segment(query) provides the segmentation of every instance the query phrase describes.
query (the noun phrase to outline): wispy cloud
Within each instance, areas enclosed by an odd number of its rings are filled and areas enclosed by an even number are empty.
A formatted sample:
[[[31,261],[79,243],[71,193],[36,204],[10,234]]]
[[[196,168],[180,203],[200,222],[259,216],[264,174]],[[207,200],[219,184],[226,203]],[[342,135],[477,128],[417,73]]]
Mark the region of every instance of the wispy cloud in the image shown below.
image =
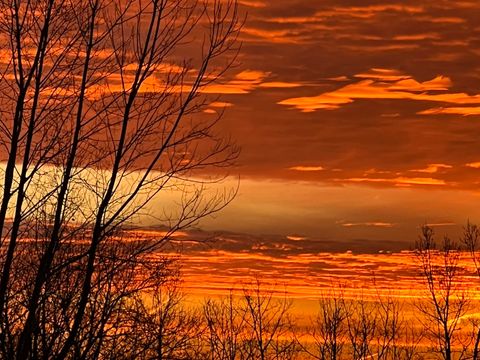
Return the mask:
[[[466,166],[471,168],[480,169],[480,162],[473,162],[466,164]]]
[[[342,223],[341,226],[346,227],[372,227],[387,228],[391,228],[395,226],[395,224],[387,222],[357,222],[351,223]]]
[[[407,177],[385,178],[380,178],[364,177],[362,178],[356,178],[338,179],[337,181],[343,182],[364,183],[382,183],[386,184],[388,183],[393,184],[396,186],[411,186],[415,185],[420,186],[442,186],[447,184],[445,180],[438,179],[434,178],[427,178],[419,177],[411,178]]]
[[[313,172],[320,171],[324,170],[324,167],[320,166],[308,166],[300,165],[298,166],[294,166],[289,168],[290,170],[304,172]]]
[[[418,114],[423,115],[440,115],[444,114],[449,115],[460,115],[467,116],[476,115],[480,115],[480,107],[436,107],[438,108],[433,108],[418,112]]]
[[[443,170],[450,169],[453,167],[451,165],[443,164],[429,164],[426,168],[420,169],[408,170],[411,172],[429,173],[430,174],[436,173]]]
[[[404,100],[438,102],[456,104],[480,104],[480,94],[474,95],[470,95],[465,93],[447,92],[452,86],[451,79],[441,75],[429,80],[421,82],[414,79],[412,76],[403,74],[399,71],[387,69],[378,69],[374,68],[368,72],[355,75],[354,78],[360,78],[361,80],[342,87],[333,91],[325,92],[316,96],[309,96],[285,99],[279,102],[279,104],[295,108],[304,112],[310,112],[320,110],[334,110],[358,100],[377,100],[381,99],[396,100]],[[439,110],[427,111],[420,112],[420,114],[437,114]],[[457,113],[461,108],[456,108]],[[443,111],[448,113],[448,109]]]

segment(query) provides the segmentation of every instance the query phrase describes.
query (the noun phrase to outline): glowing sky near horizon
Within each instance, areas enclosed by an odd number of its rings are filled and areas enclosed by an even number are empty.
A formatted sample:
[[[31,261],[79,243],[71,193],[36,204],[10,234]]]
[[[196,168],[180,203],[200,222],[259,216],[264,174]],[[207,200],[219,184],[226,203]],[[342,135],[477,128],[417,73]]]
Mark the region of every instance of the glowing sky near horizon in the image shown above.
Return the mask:
[[[251,234],[274,234],[332,241],[364,241],[367,250],[369,241],[385,241],[385,248],[408,248],[415,241],[419,224],[435,224],[440,235],[447,232],[456,237],[467,220],[480,221],[480,212],[477,206],[480,175],[480,25],[480,4],[477,0],[366,1],[256,0],[239,2],[248,16],[241,37],[243,43],[239,63],[221,83],[208,91],[222,96],[206,112],[205,117],[225,107],[226,113],[219,125],[223,131],[230,134],[242,148],[238,166],[229,173],[241,176],[240,191],[236,200],[214,219],[202,223],[205,228],[227,230]]]

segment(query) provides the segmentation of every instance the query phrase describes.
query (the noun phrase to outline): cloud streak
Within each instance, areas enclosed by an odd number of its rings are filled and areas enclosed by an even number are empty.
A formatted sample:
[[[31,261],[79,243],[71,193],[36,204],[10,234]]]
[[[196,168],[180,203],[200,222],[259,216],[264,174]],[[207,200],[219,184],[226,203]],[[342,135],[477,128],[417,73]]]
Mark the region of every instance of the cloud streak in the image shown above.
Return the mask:
[[[436,102],[456,104],[480,104],[480,94],[472,95],[464,93],[448,92],[452,85],[451,79],[444,76],[438,76],[430,80],[422,82],[415,80],[412,76],[403,74],[398,71],[391,69],[371,69],[370,72],[354,75],[354,78],[360,78],[361,80],[350,84],[332,91],[326,92],[316,96],[310,96],[291,98],[280,101],[279,104],[295,108],[303,112],[310,112],[320,110],[335,110],[341,107],[359,100],[386,99]],[[439,111],[426,110],[418,113],[422,114],[438,114]],[[458,113],[459,109],[473,109],[474,112],[477,108],[453,108],[452,114]],[[443,109],[444,113],[448,113],[448,109]]]

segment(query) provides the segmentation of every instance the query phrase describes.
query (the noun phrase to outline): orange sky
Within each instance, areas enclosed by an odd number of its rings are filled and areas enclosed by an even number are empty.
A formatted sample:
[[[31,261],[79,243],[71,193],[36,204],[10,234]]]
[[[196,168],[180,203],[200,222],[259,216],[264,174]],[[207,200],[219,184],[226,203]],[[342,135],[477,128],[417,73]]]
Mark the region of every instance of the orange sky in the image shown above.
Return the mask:
[[[255,278],[296,300],[295,311],[316,312],[318,296],[332,287],[342,287],[347,296],[362,295],[370,297],[386,294],[409,301],[425,295],[419,268],[412,250],[423,224],[433,227],[438,240],[447,234],[457,240],[467,221],[480,225],[480,8],[480,0],[238,0],[241,14],[248,14],[239,39],[243,43],[236,63],[215,82],[200,88],[208,106],[193,120],[214,119],[224,112],[216,128],[219,134],[231,139],[242,149],[237,164],[230,168],[224,182],[210,184],[204,192],[238,189],[237,197],[224,209],[175,235],[162,251],[162,255],[180,257],[183,286],[189,300],[225,294],[231,288],[239,289]],[[165,78],[185,71],[185,86],[175,85],[171,90],[175,95],[188,91],[198,63],[198,45],[204,35],[199,31],[188,36],[165,63],[159,64],[139,89],[140,93],[165,91]],[[165,219],[175,214],[174,202],[178,201],[177,182],[183,179],[173,178],[170,186],[157,193],[147,190],[138,197],[155,197],[135,218],[145,240],[165,237]],[[86,92],[88,100],[100,100],[104,89],[107,93],[121,91],[134,77],[126,66],[126,75],[110,74]],[[473,293],[472,298],[480,299],[478,276],[472,277],[466,255],[460,263],[467,275],[460,286]],[[131,191],[135,171],[143,167],[141,161],[126,177],[118,193]],[[82,175],[107,184],[111,173],[100,170]],[[206,170],[202,167],[196,176],[224,174],[225,168]],[[52,86],[44,94],[72,95],[60,86]],[[153,136],[139,146],[145,155],[156,140]],[[10,58],[0,48],[0,66]],[[93,56],[98,62],[109,55],[101,52]],[[178,154],[188,165],[189,153]],[[177,60],[192,57],[191,63]],[[0,162],[0,181],[4,164]]]
[[[217,217],[202,223],[203,229],[232,231],[255,235],[270,234],[281,236],[295,235],[323,241],[364,241],[366,250],[378,250],[371,242],[382,241],[386,249],[409,248],[414,241],[420,224],[429,223],[441,226],[439,232],[457,236],[466,220],[480,221],[480,213],[476,206],[480,179],[480,85],[480,26],[480,4],[475,0],[430,0],[393,2],[384,0],[354,1],[257,0],[240,2],[248,17],[241,36],[243,43],[239,63],[221,83],[205,90],[216,99],[204,115],[210,116],[225,107],[227,113],[219,125],[222,131],[230,134],[242,148],[238,166],[230,172],[241,177],[240,192],[233,204]]]
[[[240,13],[248,15],[240,37],[242,44],[237,63],[218,82],[201,89],[210,102],[202,116],[212,119],[225,109],[225,115],[218,125],[219,132],[230,136],[242,149],[237,166],[228,170],[234,180],[226,183],[226,188],[236,188],[238,175],[241,179],[238,197],[221,213],[198,224],[205,231],[228,231],[255,236],[294,236],[332,244],[332,252],[340,242],[343,250],[353,247],[367,251],[408,249],[416,239],[419,224],[437,224],[439,234],[449,233],[456,238],[467,219],[480,223],[480,211],[476,205],[480,186],[480,88],[479,84],[480,72],[480,3],[476,0],[409,0],[393,2],[388,0],[240,0]],[[180,46],[177,53],[159,66],[140,91],[162,91],[165,73],[182,71],[182,63],[175,63],[176,56],[198,57],[194,50],[202,34],[196,32],[185,46]],[[122,82],[113,75],[106,78],[111,91],[116,91]],[[158,198],[150,206],[154,216],[165,198]],[[147,225],[159,225],[153,217],[142,221]],[[102,49],[95,57],[100,60],[106,56]],[[93,87],[87,95],[92,97],[97,88]],[[0,50],[0,58],[7,58]]]
[[[203,300],[207,297],[223,296],[231,290],[236,294],[242,294],[242,289],[260,279],[263,288],[271,290],[278,297],[287,296],[294,300],[296,313],[311,314],[316,312],[318,299],[322,296],[337,296],[341,293],[345,298],[375,300],[388,297],[412,305],[428,296],[428,288],[420,273],[421,265],[414,252],[405,250],[394,252],[387,251],[365,252],[360,243],[351,250],[343,250],[353,245],[346,243],[323,243],[297,237],[265,236],[251,236],[245,234],[225,233],[210,234],[199,230],[179,233],[171,242],[172,247],[164,248],[163,254],[180,258],[183,288],[191,301]],[[462,252],[458,264],[460,269],[456,278],[454,287],[473,301],[480,299],[480,288],[470,255]],[[141,237],[147,239],[162,236],[162,231],[149,230],[141,232]],[[442,257],[434,258],[441,266]],[[191,242],[191,239],[201,240],[201,243]],[[180,244],[182,249],[179,256],[178,247]],[[475,307],[469,310],[475,313]]]
[[[211,116],[225,108],[226,112],[219,126],[242,147],[238,166],[229,172],[241,177],[239,194],[232,204],[214,218],[203,221],[199,226],[205,232],[188,233],[189,238],[215,238],[216,244],[185,249],[185,279],[199,292],[224,288],[248,274],[262,273],[262,277],[296,285],[292,291],[305,298],[332,281],[353,278],[358,286],[366,285],[374,272],[382,284],[394,284],[406,293],[413,284],[411,258],[399,251],[412,248],[422,224],[431,224],[439,237],[448,234],[457,239],[466,221],[480,222],[480,211],[477,205],[480,193],[480,34],[480,3],[476,0],[423,0],[394,2],[383,0],[354,1],[268,0],[239,1],[248,17],[241,36],[243,43],[238,65],[220,83],[206,90],[214,99],[204,116]],[[236,187],[234,179],[228,186]]]
[[[480,224],[480,210],[477,204],[480,197],[480,28],[480,3],[476,0],[409,0],[393,2],[389,0],[239,0],[242,14],[249,14],[240,37],[242,45],[237,64],[216,83],[201,89],[211,103],[201,116],[212,118],[225,109],[225,115],[218,125],[219,132],[230,135],[242,150],[237,166],[228,170],[232,177],[221,186],[236,188],[240,176],[238,196],[224,211],[198,224],[199,230],[185,234],[190,239],[213,237],[219,240],[213,247],[196,248],[186,255],[188,267],[201,274],[215,273],[219,284],[223,276],[235,278],[240,270],[260,270],[274,278],[299,278],[314,283],[327,281],[321,274],[339,274],[335,267],[317,267],[318,263],[331,264],[336,261],[353,265],[344,276],[355,274],[362,278],[363,270],[370,267],[391,271],[404,261],[403,255],[384,255],[412,248],[422,224],[431,224],[440,237],[447,233],[456,239],[467,220]],[[161,91],[164,72],[182,70],[174,62],[161,65],[140,91]],[[173,200],[168,192],[154,199],[148,210],[153,215]],[[154,216],[140,220],[143,226],[160,226]],[[113,92],[120,80],[112,76],[107,78]],[[194,41],[180,50],[187,52],[202,37],[193,35]]]
[[[478,145],[480,138],[480,3],[476,0],[409,0],[393,2],[389,0],[239,0],[241,14],[248,14],[240,38],[242,45],[236,64],[216,82],[200,89],[210,104],[200,116],[210,119],[225,111],[217,130],[233,139],[242,149],[237,166],[228,169],[231,176],[222,186],[239,190],[236,199],[220,213],[198,223],[199,230],[186,234],[188,239],[199,237],[222,240],[203,248],[185,248],[188,269],[200,274],[215,274],[216,280],[238,276],[237,271],[257,270],[273,278],[299,278],[312,284],[326,281],[322,274],[339,274],[335,267],[317,267],[318,262],[363,263],[357,267],[352,265],[343,276],[354,274],[361,280],[364,268],[387,269],[391,273],[404,258],[384,254],[410,249],[417,238],[420,225],[431,224],[439,237],[448,234],[456,239],[467,220],[480,224],[480,149]],[[163,91],[166,73],[185,70],[176,56],[193,58],[191,67],[195,68],[196,46],[203,35],[199,29],[164,63],[160,64],[140,90],[146,92]],[[149,205],[148,216],[140,219],[141,225],[159,227],[159,216],[176,197],[170,192],[162,192]],[[111,92],[121,89],[123,85],[117,75],[105,78]],[[93,97],[100,93],[95,85],[86,95]],[[100,60],[106,56],[102,51],[95,56]],[[173,91],[184,92],[186,88],[174,87]]]

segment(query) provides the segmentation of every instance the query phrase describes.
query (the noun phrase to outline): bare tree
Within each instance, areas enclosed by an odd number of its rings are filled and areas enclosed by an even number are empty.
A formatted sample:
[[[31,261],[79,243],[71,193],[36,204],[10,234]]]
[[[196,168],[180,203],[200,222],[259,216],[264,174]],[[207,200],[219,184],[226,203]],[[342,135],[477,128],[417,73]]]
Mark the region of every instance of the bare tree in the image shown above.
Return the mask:
[[[324,360],[334,360],[341,359],[344,347],[347,337],[347,309],[343,289],[337,291],[333,290],[330,292],[322,294],[319,300],[319,311],[313,322],[313,327],[306,330],[313,338],[314,348],[312,349],[307,345],[302,346],[303,350],[315,359]]]
[[[406,308],[408,304],[401,299],[397,298],[394,293],[380,293],[377,289],[377,294],[374,305],[377,316],[377,325],[373,344],[375,347],[376,358],[386,360],[402,360],[415,359],[419,357],[419,345],[423,338],[421,326],[415,319],[407,318],[408,311]]]
[[[179,286],[179,278],[171,273],[167,276],[163,277],[163,281],[157,285],[153,292],[136,293],[131,303],[127,305],[129,310],[123,315],[123,321],[116,329],[115,333],[116,341],[111,343],[104,355],[105,358],[126,359],[193,359],[200,353],[202,344],[201,339],[204,328],[201,314],[197,311],[187,308]]]
[[[258,278],[254,283],[244,289],[244,304],[246,311],[246,325],[247,337],[245,341],[246,359],[259,359],[263,360],[274,359],[292,359],[298,351],[298,347],[293,332],[293,323],[290,317],[289,312],[292,302],[284,295],[280,294],[275,296],[274,291],[264,287]]]
[[[455,351],[455,345],[460,345],[458,337],[461,319],[466,313],[469,300],[461,282],[461,269],[459,264],[460,254],[459,248],[447,237],[445,237],[441,248],[437,250],[433,230],[426,226],[422,228],[422,233],[416,245],[416,255],[420,265],[421,275],[425,282],[427,292],[425,300],[417,303],[417,307],[424,319],[425,329],[434,345],[434,350],[440,354],[445,360],[450,360],[454,358],[463,358],[465,351],[465,346],[460,351]]]
[[[201,218],[221,209],[235,193],[230,192],[207,195],[204,190],[208,184],[222,178],[209,178],[199,172],[206,168],[228,166],[236,157],[237,149],[213,132],[218,118],[209,120],[199,115],[209,100],[205,94],[209,86],[223,76],[237,54],[236,39],[241,26],[235,1],[158,0],[24,1],[1,1],[0,35],[4,54],[0,65],[2,158],[5,162],[0,210],[1,255],[0,300],[0,350],[6,359],[88,357],[99,353],[109,326],[109,319],[124,307],[126,298],[153,285],[154,265],[148,264],[148,256],[162,245],[177,230],[194,224]],[[169,211],[160,218],[167,228],[166,234],[155,241],[127,240],[124,231],[158,194],[174,190],[182,194],[177,207],[168,204]],[[147,273],[144,279],[135,278],[134,274],[141,270]]]
[[[233,360],[245,358],[244,344],[246,333],[246,309],[242,305],[239,298],[236,298],[232,289],[227,297],[217,300],[208,299],[203,307],[203,312],[207,328],[206,337],[206,341],[208,344],[208,358],[214,360]]]
[[[423,357],[420,350],[421,344],[424,339],[425,339],[424,332],[421,325],[416,321],[412,319],[406,319],[403,324],[401,331],[401,342],[402,344],[400,348],[396,353],[394,359],[403,359],[407,360],[422,359]]]
[[[289,313],[291,302],[284,294],[276,294],[274,290],[264,285],[258,279],[253,283],[244,287],[243,291],[236,295],[232,289],[229,296],[218,300],[207,300],[203,308],[204,316],[207,327],[206,337],[207,351],[206,359],[228,360],[243,359],[247,360],[260,359],[293,359],[300,352],[294,334],[293,322]]]
[[[375,303],[366,299],[363,294],[357,298],[348,302],[347,309],[347,332],[351,355],[353,359],[364,359],[369,357],[373,357],[375,353],[374,342],[375,337],[379,320],[377,311],[375,311]]]
[[[464,245],[467,252],[470,256],[471,260],[473,264],[473,271],[477,278],[480,278],[480,255],[478,250],[480,245],[479,241],[480,235],[480,230],[477,225],[468,222],[464,229],[463,235],[461,240]],[[480,359],[480,322],[475,318],[470,319],[472,327],[471,357],[474,360]]]

